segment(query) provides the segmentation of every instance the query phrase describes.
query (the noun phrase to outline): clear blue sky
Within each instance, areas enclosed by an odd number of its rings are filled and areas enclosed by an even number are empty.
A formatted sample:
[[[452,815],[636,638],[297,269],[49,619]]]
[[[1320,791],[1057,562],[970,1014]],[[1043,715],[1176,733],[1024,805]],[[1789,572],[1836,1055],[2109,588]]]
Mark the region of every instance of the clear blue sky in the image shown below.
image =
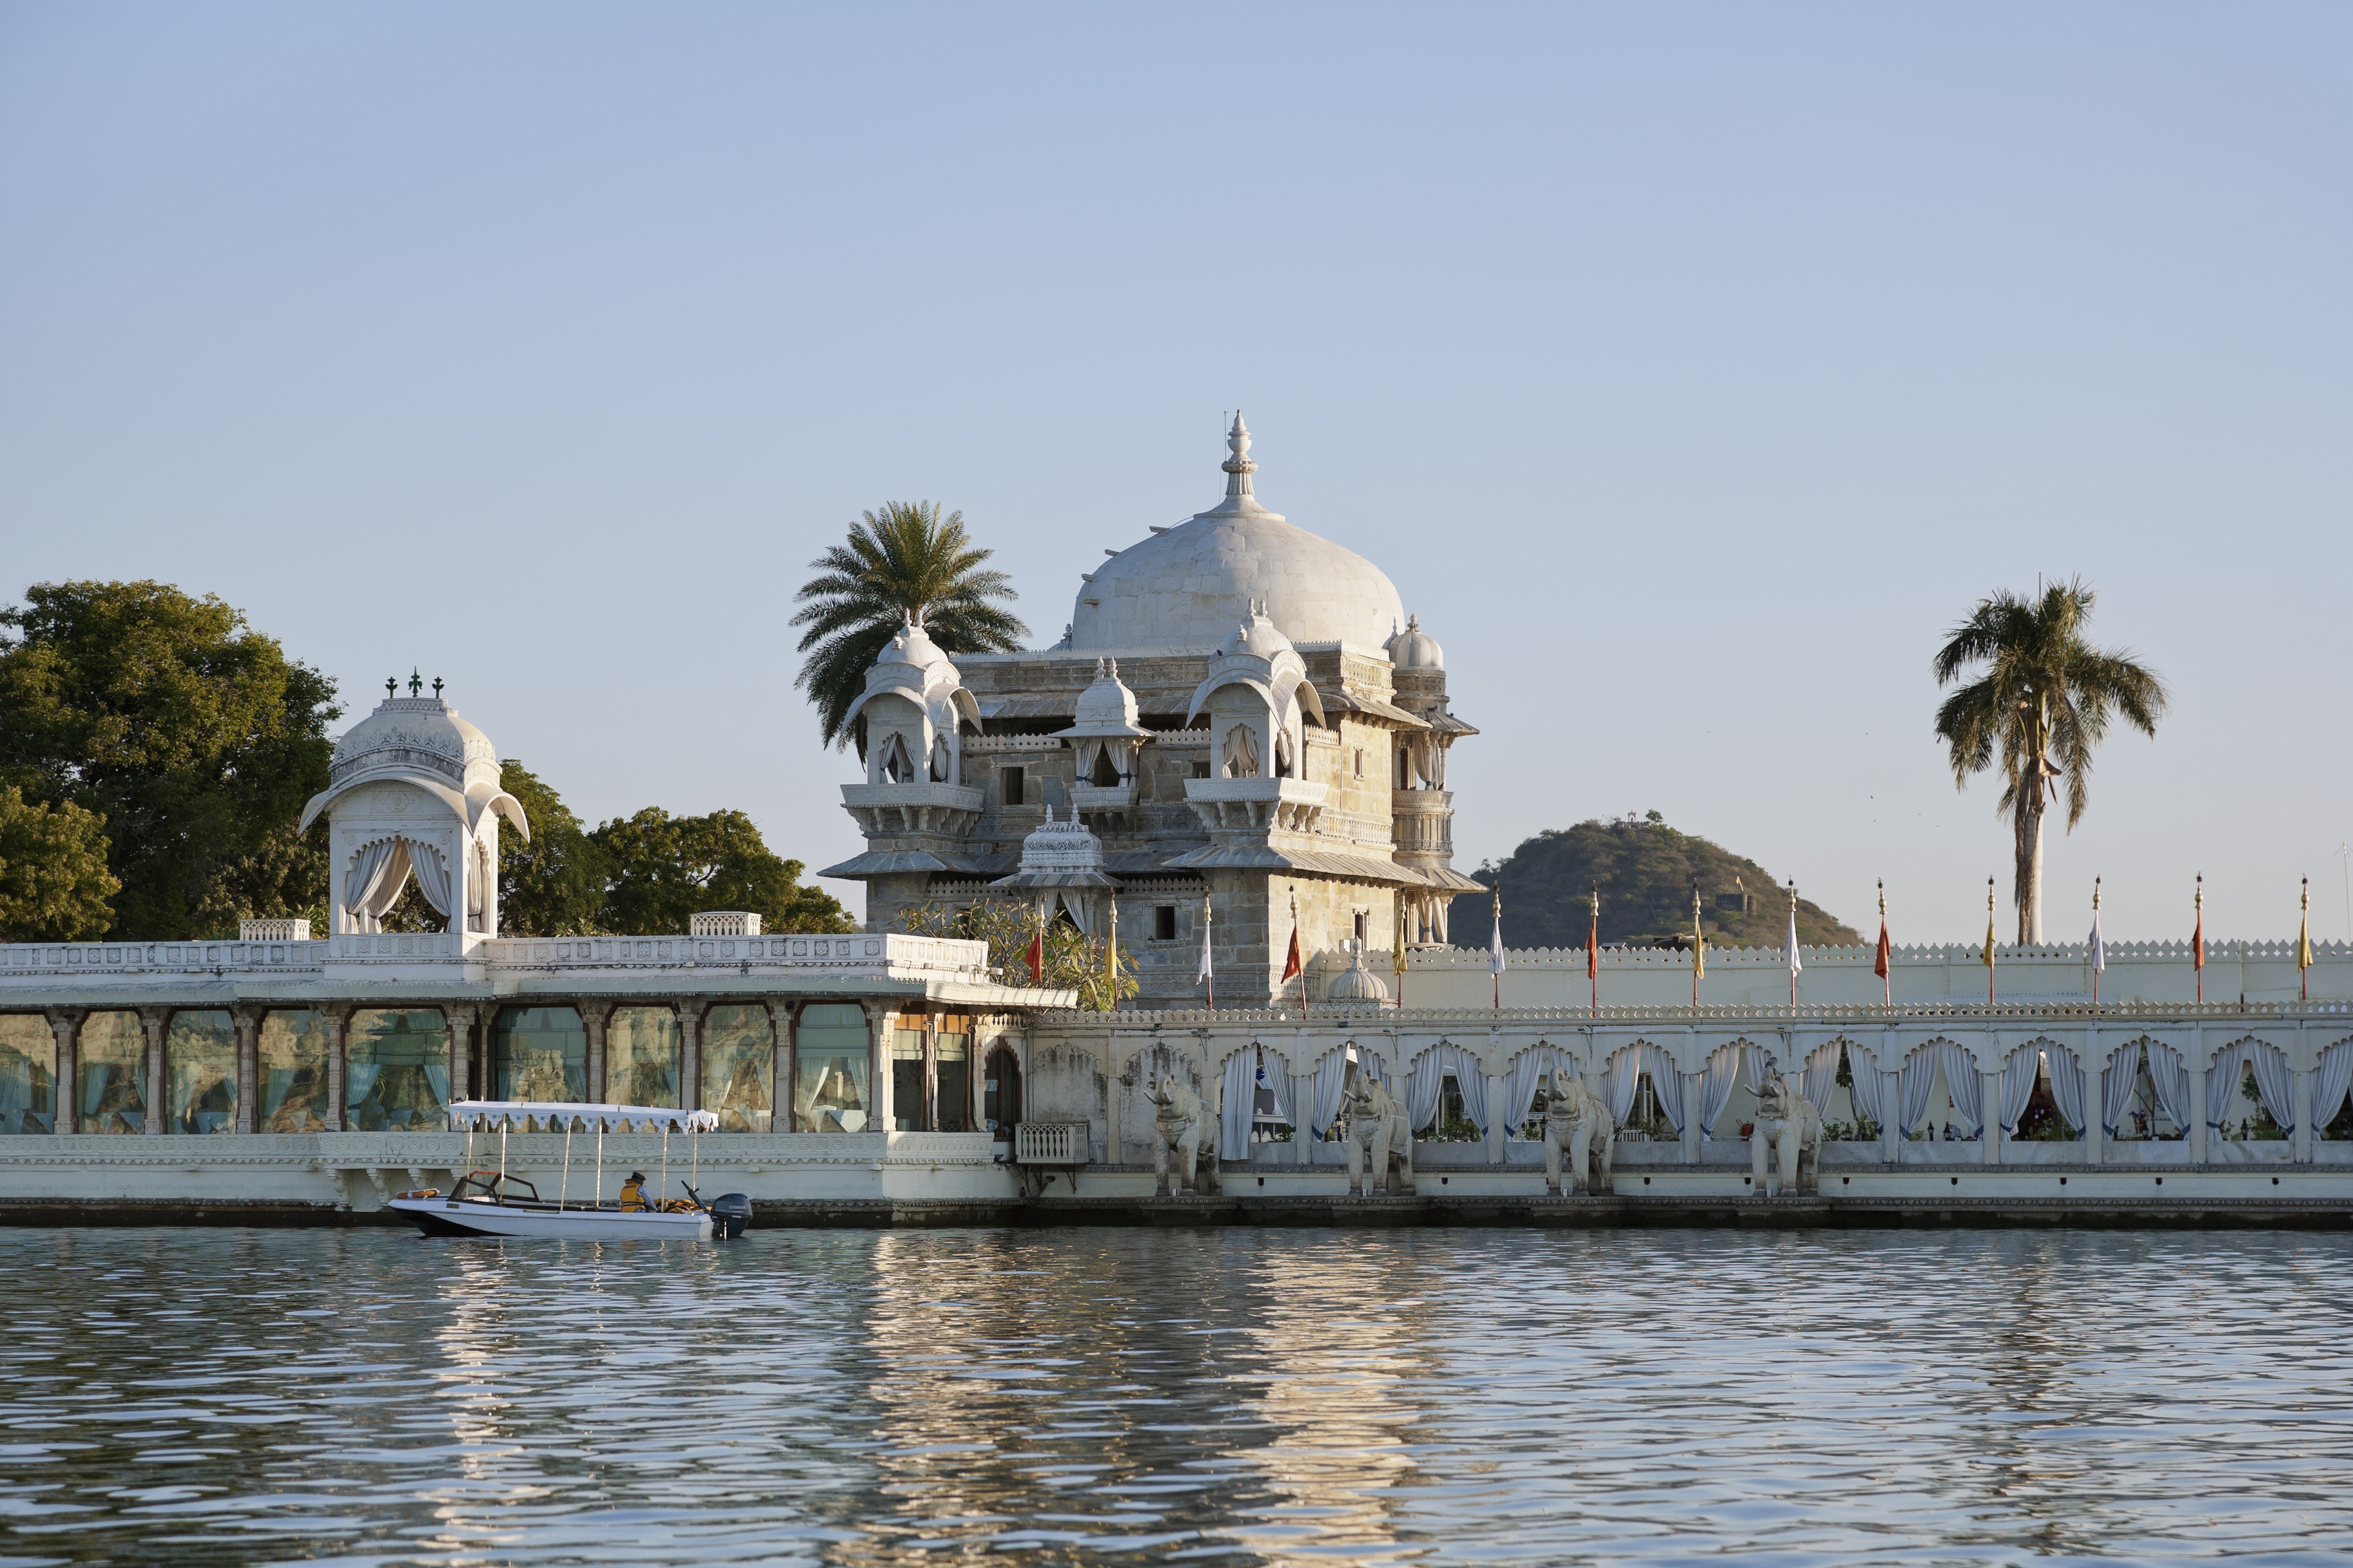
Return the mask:
[[[1957,794],[1928,731],[1937,634],[1989,588],[2082,572],[2103,594],[2095,633],[2155,662],[2179,696],[2159,738],[2108,745],[2085,826],[2051,851],[2054,934],[2079,935],[2094,873],[2106,876],[2111,936],[2183,936],[2199,869],[2221,935],[2292,935],[2297,877],[2312,876],[2320,934],[2347,931],[2337,845],[2353,838],[2346,591],[2353,471],[2353,10],[2338,5],[958,7],[18,4],[0,12],[0,594],[68,575],[151,576],[219,594],[341,683],[353,717],[414,665],[587,816],[744,807],[780,850],[821,867],[858,847],[835,790],[855,763],[818,750],[786,620],[806,564],[862,508],[923,496],[957,507],[1016,578],[1038,643],[1060,635],[1080,571],[1217,496],[1221,410],[1248,410],[1265,502],[1382,563],[1446,649],[1458,712],[1485,731],[1456,751],[1458,862],[1469,868],[1542,827],[1647,808],[1758,859],[1860,928],[1886,877],[1899,940],[1974,939],[1989,873],[2010,879],[1990,784]]]

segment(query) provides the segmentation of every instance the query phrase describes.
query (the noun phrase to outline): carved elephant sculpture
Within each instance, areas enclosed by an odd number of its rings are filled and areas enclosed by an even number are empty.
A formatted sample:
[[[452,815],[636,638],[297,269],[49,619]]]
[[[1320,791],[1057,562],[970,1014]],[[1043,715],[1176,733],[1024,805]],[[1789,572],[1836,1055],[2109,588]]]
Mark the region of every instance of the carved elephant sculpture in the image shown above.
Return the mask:
[[[1400,1191],[1410,1195],[1415,1190],[1411,1133],[1405,1110],[1379,1080],[1360,1078],[1348,1096],[1345,1142],[1350,1193],[1370,1195],[1377,1186],[1386,1195],[1390,1190],[1390,1170],[1393,1160],[1401,1169]]]
[[[1819,1164],[1826,1123],[1820,1110],[1776,1068],[1770,1068],[1761,1093],[1750,1141],[1753,1196],[1767,1197],[1785,1190],[1794,1194],[1820,1191]],[[1768,1154],[1777,1165],[1768,1177]]]
[[[1154,1160],[1156,1196],[1214,1194],[1218,1187],[1214,1129],[1199,1094],[1173,1072],[1153,1079],[1146,1095],[1155,1107]]]
[[[1574,1070],[1556,1068],[1546,1098],[1543,1123],[1547,1192],[1573,1196],[1581,1184],[1589,1194],[1613,1192],[1614,1119],[1602,1097],[1590,1091]]]

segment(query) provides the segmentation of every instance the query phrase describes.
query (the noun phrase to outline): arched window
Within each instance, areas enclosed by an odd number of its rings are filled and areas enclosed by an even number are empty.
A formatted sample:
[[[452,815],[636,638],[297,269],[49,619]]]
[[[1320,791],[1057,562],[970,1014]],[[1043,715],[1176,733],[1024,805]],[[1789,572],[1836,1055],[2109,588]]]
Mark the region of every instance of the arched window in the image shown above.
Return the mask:
[[[56,1106],[56,1037],[47,1018],[37,1014],[0,1015],[0,1135],[53,1132]]]

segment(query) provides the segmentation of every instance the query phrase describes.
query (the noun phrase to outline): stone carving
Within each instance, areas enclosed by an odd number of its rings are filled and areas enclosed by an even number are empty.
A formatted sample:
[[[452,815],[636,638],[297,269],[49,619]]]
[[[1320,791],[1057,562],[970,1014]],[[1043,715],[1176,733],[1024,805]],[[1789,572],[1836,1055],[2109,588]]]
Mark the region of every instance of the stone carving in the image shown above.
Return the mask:
[[[1825,1125],[1821,1113],[1774,1064],[1768,1063],[1751,1135],[1752,1194],[1761,1198],[1786,1190],[1794,1194],[1819,1190],[1819,1163]],[[1777,1157],[1776,1184],[1768,1190],[1767,1153]]]
[[[1409,1195],[1416,1192],[1411,1136],[1405,1111],[1380,1081],[1359,1074],[1346,1097],[1347,1122],[1345,1136],[1350,1194],[1371,1195],[1376,1187],[1385,1195],[1390,1192],[1390,1167],[1393,1160],[1401,1167],[1399,1192]]]
[[[1218,1190],[1214,1131],[1200,1095],[1173,1071],[1152,1079],[1146,1096],[1155,1108],[1154,1161],[1156,1196],[1214,1194]]]
[[[1578,1075],[1571,1069],[1556,1067],[1544,1108],[1543,1129],[1547,1191],[1561,1195],[1575,1195],[1581,1184],[1589,1195],[1613,1192],[1614,1118],[1601,1097],[1588,1090]]]

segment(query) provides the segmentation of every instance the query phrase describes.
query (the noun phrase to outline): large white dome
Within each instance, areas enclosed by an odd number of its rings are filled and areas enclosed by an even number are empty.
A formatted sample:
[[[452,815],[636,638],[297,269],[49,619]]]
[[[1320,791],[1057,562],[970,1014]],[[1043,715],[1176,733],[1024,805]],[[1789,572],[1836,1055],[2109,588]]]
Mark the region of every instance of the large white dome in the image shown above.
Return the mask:
[[[1111,557],[1081,587],[1071,622],[1071,647],[1080,650],[1220,647],[1250,615],[1252,601],[1293,643],[1346,642],[1379,650],[1403,617],[1400,596],[1385,573],[1358,554],[1296,526],[1258,504],[1251,493],[1249,433],[1238,414],[1229,438],[1228,491],[1224,503]]]

